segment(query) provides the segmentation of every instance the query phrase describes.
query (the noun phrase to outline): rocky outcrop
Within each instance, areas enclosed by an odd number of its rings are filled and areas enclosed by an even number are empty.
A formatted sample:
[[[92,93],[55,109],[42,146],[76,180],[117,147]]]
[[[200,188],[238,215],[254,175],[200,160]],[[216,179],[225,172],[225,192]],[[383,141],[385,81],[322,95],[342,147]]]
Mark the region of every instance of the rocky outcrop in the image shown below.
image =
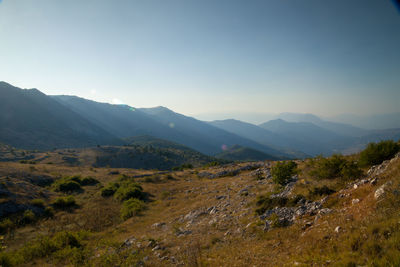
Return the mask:
[[[290,225],[299,218],[306,215],[313,216],[318,214],[320,216],[331,213],[333,210],[326,208],[321,208],[324,200],[312,202],[313,201],[304,201],[304,200],[299,203],[300,205],[296,207],[277,207],[273,209],[267,211],[259,217],[262,220],[266,220],[266,225],[270,225],[272,222],[268,219],[274,214],[276,215],[281,225]]]
[[[250,163],[243,166],[241,166],[234,168],[228,168],[215,173],[205,172],[204,171],[199,173],[198,172],[198,177],[202,178],[206,178],[211,179],[229,176],[234,176],[238,175],[243,171],[247,171],[259,168],[263,166],[263,164],[259,163]]]

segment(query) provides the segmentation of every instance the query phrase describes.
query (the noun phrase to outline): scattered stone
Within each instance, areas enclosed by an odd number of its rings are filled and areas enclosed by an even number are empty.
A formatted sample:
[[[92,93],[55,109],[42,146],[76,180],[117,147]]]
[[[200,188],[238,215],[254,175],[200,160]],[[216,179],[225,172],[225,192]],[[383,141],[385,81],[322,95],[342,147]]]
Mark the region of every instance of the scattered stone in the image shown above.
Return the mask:
[[[152,250],[152,251],[161,250],[161,247],[158,245],[156,245]]]
[[[122,247],[130,247],[136,242],[136,238],[135,237],[131,237],[127,239],[126,239],[121,246]]]
[[[377,178],[373,178],[370,182],[370,184],[375,185],[376,184],[378,179]]]
[[[354,205],[360,202],[360,200],[358,199],[352,199],[352,205]]]
[[[160,223],[154,223],[151,227],[151,228],[156,229],[157,228],[161,228],[167,224],[163,222],[158,222]]]
[[[343,229],[339,226],[337,226],[334,231],[337,233],[338,233]]]
[[[311,222],[307,222],[302,228],[303,231],[312,226],[314,224]]]
[[[386,188],[386,187],[392,183],[388,182],[386,183],[381,186],[376,190],[374,195],[375,199],[378,199],[385,194]]]

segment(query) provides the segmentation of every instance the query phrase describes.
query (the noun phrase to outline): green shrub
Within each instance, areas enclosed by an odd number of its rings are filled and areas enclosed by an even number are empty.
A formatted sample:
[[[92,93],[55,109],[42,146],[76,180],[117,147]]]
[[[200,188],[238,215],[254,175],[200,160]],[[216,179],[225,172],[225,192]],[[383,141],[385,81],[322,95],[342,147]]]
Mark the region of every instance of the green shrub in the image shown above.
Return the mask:
[[[280,219],[278,215],[274,213],[275,214],[270,215],[268,219],[271,221],[271,227],[275,228],[282,227],[286,226],[288,224],[285,221],[281,220]]]
[[[193,165],[189,163],[185,164],[180,165],[182,166],[176,166],[171,169],[174,171],[182,171],[186,169],[192,169],[193,167]]]
[[[70,179],[68,176],[67,178],[63,178],[55,182],[54,185],[55,191],[67,193],[71,192],[78,191],[82,190],[80,183],[73,179]]]
[[[44,200],[42,199],[33,199],[32,201],[31,199],[31,203],[30,201],[31,205],[32,205],[39,208],[44,208],[45,204]]]
[[[23,224],[27,224],[32,223],[36,221],[36,217],[32,210],[25,210],[21,219],[21,223]]]
[[[15,256],[20,257],[22,262],[28,262],[33,260],[37,258],[43,258],[54,254],[57,258],[68,259],[71,263],[71,253],[67,253],[72,249],[83,250],[84,246],[83,247],[82,240],[87,236],[87,232],[73,232],[64,231],[56,233],[53,237],[45,236],[40,236],[34,240],[30,242],[25,244],[22,248],[17,251]]]
[[[72,196],[69,196],[65,197],[60,197],[56,198],[56,199],[52,204],[54,208],[59,209],[66,209],[73,208],[78,206],[75,200]]]
[[[321,187],[315,187],[311,190],[309,192],[311,196],[318,196],[329,195],[335,193],[335,190],[330,189],[328,186],[325,185]]]
[[[359,162],[361,166],[369,166],[376,165],[381,163],[385,160],[391,159],[396,153],[400,151],[400,145],[391,140],[387,140],[389,141],[382,141],[378,143],[369,143],[365,149],[360,153],[360,157]]]
[[[274,166],[272,167],[271,172],[273,181],[278,184],[283,185],[287,184],[290,179],[293,175],[297,173],[297,165],[296,163],[292,161],[287,161],[289,162],[279,162]]]
[[[101,190],[101,196],[105,197],[109,197],[114,195],[114,194],[118,189],[120,187],[119,183],[110,183],[109,185]]]
[[[65,177],[55,182],[53,186],[55,189],[55,191],[63,192],[66,193],[80,191],[82,190],[81,186],[97,185],[100,182],[92,177],[87,177],[83,178],[82,179],[80,175],[75,175],[73,176]]]
[[[144,195],[143,189],[139,184],[135,183],[130,183],[126,184],[123,184],[125,185],[119,187],[115,193],[114,196],[116,199],[122,201],[127,200],[131,198],[135,198],[143,200],[145,197],[145,193]]]
[[[122,219],[126,220],[127,219],[140,214],[140,212],[144,210],[145,208],[145,204],[144,202],[140,200],[135,198],[131,198],[123,202],[123,205],[121,209],[121,215]]]
[[[81,178],[80,185],[83,186],[92,186],[98,184],[99,182],[98,180],[94,178],[89,176],[90,177],[86,177],[82,179]]]
[[[340,177],[346,180],[359,178],[362,174],[362,171],[355,162],[347,160],[344,156],[336,154],[328,158],[323,158],[325,157],[320,156],[316,158],[312,165],[312,170],[310,171],[310,175],[318,179],[332,179]]]
[[[293,198],[279,197],[271,197],[271,194],[267,194],[263,196],[258,196],[256,202],[256,206],[258,206],[257,210],[256,208],[256,213],[260,215],[265,213],[268,210],[270,210],[276,207],[290,207],[294,206],[302,199],[305,197],[301,195],[297,195]]]

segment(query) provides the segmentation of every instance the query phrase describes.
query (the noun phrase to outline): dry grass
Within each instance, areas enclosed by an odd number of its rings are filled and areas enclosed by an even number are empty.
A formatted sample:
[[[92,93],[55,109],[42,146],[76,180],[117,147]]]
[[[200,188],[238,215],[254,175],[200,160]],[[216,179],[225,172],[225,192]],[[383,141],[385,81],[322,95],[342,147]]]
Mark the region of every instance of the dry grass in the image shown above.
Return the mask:
[[[83,193],[73,195],[81,207],[71,212],[62,211],[56,212],[55,216],[18,229],[6,241],[9,251],[14,250],[41,234],[50,235],[63,230],[74,231],[85,229],[93,233],[87,244],[93,264],[107,266],[105,262],[114,260],[118,262],[125,257],[122,252],[116,256],[112,252],[117,250],[125,239],[135,237],[143,246],[131,249],[139,252],[132,261],[139,260],[148,255],[145,266],[171,266],[180,262],[190,266],[292,266],[296,262],[305,266],[342,266],[353,261],[360,264],[370,263],[369,252],[379,260],[379,248],[374,245],[370,225],[375,225],[382,234],[386,228],[394,229],[391,222],[397,218],[387,200],[377,203],[373,196],[374,192],[380,185],[389,180],[397,181],[392,186],[398,186],[400,175],[400,161],[392,164],[385,177],[381,178],[378,185],[366,185],[346,191],[350,196],[338,199],[336,193],[329,197],[336,212],[322,217],[306,230],[301,230],[305,222],[315,220],[310,217],[305,217],[291,227],[274,229],[268,232],[263,231],[263,224],[254,213],[256,196],[273,190],[274,186],[268,182],[258,181],[250,175],[251,171],[242,172],[238,176],[213,179],[199,179],[193,170],[173,172],[174,179],[169,179],[163,174],[157,183],[146,183],[143,178],[137,178],[145,191],[152,195],[151,201],[147,203],[147,209],[140,215],[123,222],[120,218],[121,203],[111,198],[103,198],[100,194],[100,186],[85,186]],[[150,171],[119,169],[120,175],[109,174],[114,169],[104,168],[72,167],[41,163],[35,164],[35,170],[31,170],[27,164],[11,163],[0,163],[0,177],[11,175],[49,175],[55,178],[74,175],[91,176],[100,181],[102,185],[117,181],[122,174],[131,177],[135,175],[155,173]],[[298,183],[293,193],[307,195],[310,187],[326,185],[338,191],[345,185],[333,180],[316,181],[304,175],[299,175],[306,183]],[[183,217],[193,211],[204,210],[217,205],[227,205],[224,211],[221,207],[215,222],[211,220],[215,217],[208,215],[201,215],[193,220],[191,224]],[[175,264],[169,260],[160,260],[146,244],[150,240],[154,240],[165,249],[159,251],[160,257],[167,256],[176,258]],[[368,237],[360,250],[353,251],[352,246],[357,247],[358,238],[364,234]],[[52,192],[44,202],[49,203],[62,194]],[[393,254],[394,250],[386,242],[396,242],[380,240],[380,244]],[[249,196],[242,196],[237,192],[249,185]],[[178,236],[180,230],[191,230],[190,234]],[[211,167],[207,171],[218,172],[222,167]],[[353,198],[361,199],[357,205],[350,204]],[[306,164],[300,162],[299,169],[308,170]],[[336,234],[334,230],[336,226],[341,226],[342,231]],[[152,227],[156,223],[166,223],[161,227]],[[46,263],[40,260],[31,264],[41,265]]]

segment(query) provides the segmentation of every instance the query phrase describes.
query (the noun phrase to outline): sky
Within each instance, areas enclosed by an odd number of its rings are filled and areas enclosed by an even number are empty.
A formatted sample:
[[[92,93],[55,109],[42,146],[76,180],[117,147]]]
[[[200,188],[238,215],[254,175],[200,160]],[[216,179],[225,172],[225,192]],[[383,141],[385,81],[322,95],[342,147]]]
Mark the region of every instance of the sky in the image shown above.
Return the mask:
[[[66,1],[42,0],[0,0],[0,80],[22,88],[36,88],[47,94],[54,95],[59,94],[74,95],[98,101],[142,107],[165,106],[177,112],[202,118],[212,115],[217,119],[235,114],[255,114],[289,112],[312,113],[323,116],[332,116],[343,113],[366,114],[400,112],[400,12],[390,0],[341,0],[331,1],[309,0],[73,0]]]

